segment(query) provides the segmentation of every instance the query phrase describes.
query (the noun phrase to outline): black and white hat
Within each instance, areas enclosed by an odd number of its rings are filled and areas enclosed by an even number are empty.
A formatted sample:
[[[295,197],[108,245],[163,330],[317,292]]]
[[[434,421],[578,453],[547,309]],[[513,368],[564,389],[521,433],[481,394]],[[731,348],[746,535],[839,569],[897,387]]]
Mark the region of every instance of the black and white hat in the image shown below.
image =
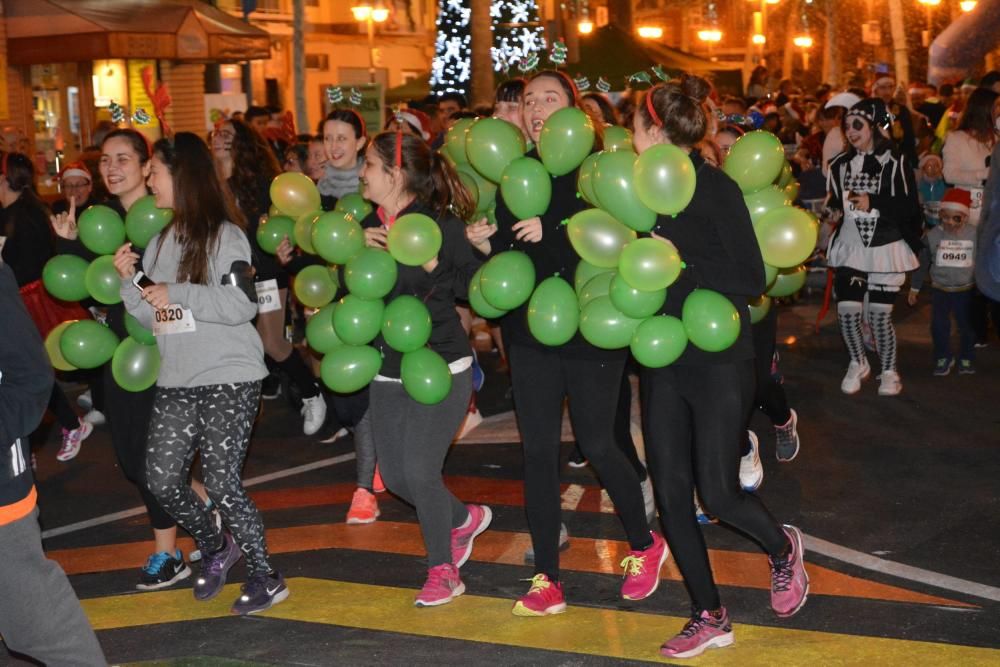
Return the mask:
[[[878,98],[865,98],[853,105],[847,112],[845,119],[848,119],[853,116],[859,116],[865,119],[874,127],[887,131],[891,128],[892,117],[883,101]]]

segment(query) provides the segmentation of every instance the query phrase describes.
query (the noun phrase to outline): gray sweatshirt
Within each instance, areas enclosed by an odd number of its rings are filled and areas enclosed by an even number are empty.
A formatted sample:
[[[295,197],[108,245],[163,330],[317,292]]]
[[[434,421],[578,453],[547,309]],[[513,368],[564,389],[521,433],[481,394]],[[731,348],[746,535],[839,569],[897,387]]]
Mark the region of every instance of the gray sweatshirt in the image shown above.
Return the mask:
[[[947,232],[942,224],[934,227],[927,232],[927,239],[930,261],[928,265],[922,264],[914,274],[911,283],[911,290],[919,290],[929,271],[933,287],[947,291],[963,291],[974,286],[974,262],[977,231],[976,226],[966,223],[955,233]]]
[[[157,344],[162,358],[157,387],[189,387],[257,381],[267,376],[262,342],[251,320],[256,316],[258,305],[250,300],[238,287],[221,284],[221,279],[235,261],[251,262],[251,249],[245,234],[235,225],[227,222],[222,226],[217,247],[209,251],[209,279],[206,285],[176,282],[181,249],[170,229],[166,237],[157,234],[150,242],[143,256],[143,272],[155,282],[167,284],[171,303],[190,310],[195,322],[195,330],[156,336]],[[144,327],[153,328],[154,309],[141,298],[140,290],[128,279],[121,282],[121,294],[126,308]]]

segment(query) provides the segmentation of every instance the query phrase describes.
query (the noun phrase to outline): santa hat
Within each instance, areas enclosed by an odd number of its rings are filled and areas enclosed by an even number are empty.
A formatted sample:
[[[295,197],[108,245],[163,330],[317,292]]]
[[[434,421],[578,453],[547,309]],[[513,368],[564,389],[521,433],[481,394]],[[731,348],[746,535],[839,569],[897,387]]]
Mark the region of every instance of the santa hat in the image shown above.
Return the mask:
[[[60,179],[63,180],[70,177],[81,177],[92,183],[93,180],[90,172],[83,162],[74,162],[67,165],[60,174]]]
[[[845,120],[854,116],[858,116],[865,119],[873,126],[886,131],[890,128],[892,120],[884,102],[879,98],[865,98],[854,105],[849,109],[846,115]]]
[[[925,166],[927,164],[931,162],[936,162],[939,169],[943,169],[943,162],[940,156],[932,153],[927,153],[919,159],[918,167],[922,170]]]
[[[958,188],[950,188],[944,194],[940,203],[940,211],[943,212],[947,210],[963,213],[968,216],[970,210],[972,201],[970,192],[964,189]]]
[[[416,130],[425,141],[429,141],[431,137],[431,121],[428,115],[417,109],[406,108],[400,110],[395,113],[395,117],[399,120],[403,120]]]

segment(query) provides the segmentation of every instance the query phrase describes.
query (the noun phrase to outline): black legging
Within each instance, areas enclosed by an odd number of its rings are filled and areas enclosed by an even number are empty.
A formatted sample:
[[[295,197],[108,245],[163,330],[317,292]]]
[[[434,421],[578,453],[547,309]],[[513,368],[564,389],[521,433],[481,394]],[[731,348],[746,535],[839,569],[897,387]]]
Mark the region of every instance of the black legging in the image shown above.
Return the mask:
[[[51,411],[62,428],[69,431],[80,427],[79,417],[70,404],[63,390],[56,381],[53,386],[50,396],[48,406]]]
[[[772,306],[765,318],[752,326],[752,337],[755,355],[755,366],[756,388],[754,403],[770,420],[773,426],[786,425],[791,416],[783,386],[771,373],[771,366],[774,355],[777,329],[777,317],[776,306]]]
[[[634,364],[630,358],[623,371],[617,407],[614,419],[615,442],[634,469],[641,483],[647,479],[647,472],[645,467],[638,456],[635,444],[631,434],[631,409],[632,393],[630,379],[630,368]],[[581,451],[577,442],[574,446],[576,451]]]
[[[700,610],[716,610],[720,604],[702,533],[695,516],[693,496],[696,487],[706,511],[738,529],[760,543],[770,555],[779,555],[789,543],[782,529],[757,497],[741,490],[738,479],[740,439],[746,440],[744,428],[754,394],[753,361],[713,365],[678,365],[642,370],[641,392],[647,463],[658,496],[665,535],[695,606]]]
[[[535,574],[544,573],[553,581],[559,581],[559,540],[561,505],[559,475],[559,449],[564,398],[568,397],[570,415],[579,444],[614,504],[623,523],[632,550],[646,549],[652,543],[639,481],[635,471],[615,443],[614,420],[625,355],[595,359],[574,357],[558,351],[513,343],[508,352],[515,407],[524,447],[525,467],[525,504],[535,555]]]

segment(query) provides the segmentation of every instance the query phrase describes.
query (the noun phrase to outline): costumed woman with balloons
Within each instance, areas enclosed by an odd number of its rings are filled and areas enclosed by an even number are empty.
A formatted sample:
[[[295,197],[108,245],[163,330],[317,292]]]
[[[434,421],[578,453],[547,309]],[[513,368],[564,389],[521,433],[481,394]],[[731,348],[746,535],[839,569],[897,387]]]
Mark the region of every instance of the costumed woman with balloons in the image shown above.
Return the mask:
[[[257,240],[257,231],[262,217],[266,215],[271,204],[269,191],[272,180],[281,172],[273,153],[263,137],[239,120],[230,120],[220,125],[212,134],[212,151],[217,170],[247,221],[247,235],[251,244],[257,291],[264,296],[257,315],[256,328],[263,342],[266,356],[294,383],[302,400],[303,431],[307,436],[316,433],[323,425],[326,415],[326,404],[315,377],[285,335],[285,316],[289,282],[288,275],[273,255],[262,250]]]
[[[635,146],[639,156],[635,184],[642,200],[660,213],[651,234],[673,243],[686,265],[676,282],[669,287],[662,312],[665,324],[683,316],[683,329],[663,339],[678,341],[670,365],[643,368],[641,383],[647,460],[658,496],[665,534],[692,599],[692,616],[681,633],[660,647],[666,657],[692,657],[711,647],[729,646],[733,641],[731,620],[720,600],[692,499],[695,488],[708,511],[756,540],[769,555],[772,578],[771,606],[779,616],[791,616],[804,604],[809,584],[803,567],[801,535],[797,529],[777,523],[758,498],[742,491],[738,479],[740,444],[754,395],[754,374],[748,299],[762,293],[766,285],[763,260],[739,186],[721,171],[705,163],[694,147],[705,135],[709,124],[702,106],[710,87],[703,78],[687,77],[649,89],[635,114]],[[678,211],[669,207],[676,186],[657,182],[655,169],[647,183],[638,166],[677,149],[689,152],[695,179],[690,203]],[[664,210],[674,210],[676,215],[662,215]]]
[[[871,371],[863,342],[862,321],[867,299],[867,312],[881,366],[878,395],[895,396],[903,389],[896,362],[896,334],[892,319],[893,306],[908,271],[916,269],[919,264],[913,249],[921,247],[919,223],[922,218],[912,166],[896,151],[890,136],[891,120],[885,105],[879,98],[868,98],[857,103],[848,110],[841,122],[850,147],[830,163],[827,185],[829,208],[842,214],[843,219],[831,238],[827,255],[828,266],[835,269],[834,284],[840,328],[850,356],[850,362],[840,388],[846,394],[856,394]]]
[[[577,195],[578,166],[592,150],[595,138],[594,124],[581,108],[577,88],[564,73],[548,70],[535,74],[524,89],[523,115],[529,138],[541,149],[546,149],[545,127],[560,135],[551,151],[533,151],[514,160],[504,171],[503,180],[528,185],[520,194],[502,185],[497,201],[495,226],[484,220],[467,227],[467,237],[480,253],[493,256],[483,269],[477,288],[499,314],[509,309],[501,324],[507,347],[516,412],[523,439],[525,462],[525,502],[534,553],[534,574],[529,591],[514,603],[514,615],[539,616],[564,612],[566,605],[559,574],[560,498],[559,469],[561,424],[564,400],[568,397],[570,414],[581,450],[594,468],[619,513],[630,545],[621,594],[627,599],[642,599],[653,593],[659,583],[659,571],[669,552],[663,539],[649,530],[639,478],[617,445],[613,426],[627,351],[599,349],[576,333],[579,310],[570,282],[579,261],[562,222],[587,206]],[[532,300],[551,301],[554,307],[568,306],[555,331],[533,333],[527,301],[536,287],[536,279],[540,286]],[[489,164],[477,164],[476,149],[486,118],[470,129],[469,155],[477,169],[489,169]]]
[[[20,153],[3,153],[0,163],[0,204],[3,208],[3,226],[0,230],[6,238],[2,251],[3,261],[11,268],[28,311],[44,338],[55,326],[68,317],[82,318],[86,314],[81,308],[59,303],[50,297],[43,286],[43,270],[53,254],[54,247],[48,211],[35,192],[34,165],[28,156]],[[63,463],[78,455],[82,442],[93,431],[93,425],[79,417],[73,409],[59,384],[54,382],[48,408],[55,416],[62,430],[62,444],[56,458]]]
[[[383,359],[370,388],[370,417],[381,475],[388,489],[416,508],[428,556],[428,577],[414,603],[419,607],[446,604],[465,590],[458,571],[471,555],[474,538],[488,527],[493,515],[487,506],[461,503],[446,487],[441,474],[445,457],[464,418],[472,389],[472,351],[455,309],[479,263],[464,237],[464,224],[454,215],[469,215],[470,198],[452,168],[419,137],[400,132],[382,132],[370,142],[361,174],[364,196],[379,207],[363,221],[366,247],[347,263],[344,279],[351,293],[338,304],[334,314],[336,330],[352,336],[353,327],[342,328],[342,322],[364,319],[360,309],[381,293],[388,305],[380,317],[382,335],[374,343]]]
[[[172,221],[149,242],[139,273],[135,265],[139,258],[128,242],[117,250],[113,262],[121,278],[120,292],[129,313],[154,332],[162,360],[149,432],[146,468],[147,485],[165,509],[193,536],[201,552],[201,571],[193,586],[196,600],[212,599],[223,589],[229,569],[243,556],[247,559],[248,579],[231,610],[237,615],[260,612],[287,597],[288,591],[282,576],[270,567],[261,516],[242,485],[241,474],[259,404],[261,380],[267,375],[260,337],[251,323],[258,310],[252,274],[250,245],[240,225],[244,222],[216,174],[209,148],[193,133],[180,132],[172,139],[161,139],[154,145],[148,182],[158,208],[173,208]],[[210,512],[186,482],[195,452],[200,453],[205,488],[229,532],[217,526]]]

